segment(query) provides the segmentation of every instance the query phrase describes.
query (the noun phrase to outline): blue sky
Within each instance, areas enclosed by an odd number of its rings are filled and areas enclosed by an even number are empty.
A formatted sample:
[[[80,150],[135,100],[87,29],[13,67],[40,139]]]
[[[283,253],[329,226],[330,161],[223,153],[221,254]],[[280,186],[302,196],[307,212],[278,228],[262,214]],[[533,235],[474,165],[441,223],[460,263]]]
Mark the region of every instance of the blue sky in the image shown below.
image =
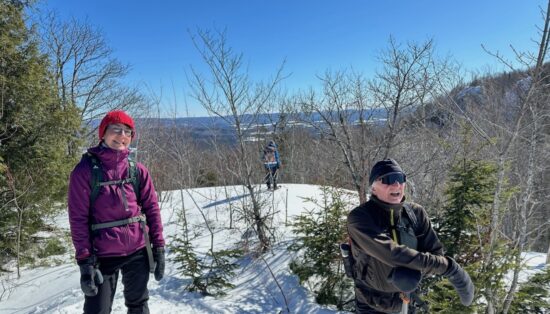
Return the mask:
[[[131,64],[132,70],[127,79],[128,83],[148,86],[158,92],[162,86],[164,108],[171,111],[175,102],[179,104],[178,113],[183,116],[183,106],[187,103],[191,116],[204,116],[205,112],[189,95],[185,73],[192,66],[201,69],[203,65],[198,53],[192,44],[188,30],[203,29],[227,29],[228,44],[235,50],[243,53],[252,77],[257,80],[266,79],[273,75],[280,64],[286,59],[285,73],[291,75],[283,83],[283,87],[291,91],[320,85],[316,75],[323,74],[327,69],[338,70],[352,67],[371,78],[378,66],[376,56],[387,47],[390,34],[399,42],[422,42],[429,38],[434,38],[437,53],[442,56],[451,55],[467,69],[483,71],[486,67],[498,68],[497,62],[481,49],[481,45],[512,58],[511,44],[518,50],[536,51],[537,25],[542,25],[540,7],[546,8],[546,2],[541,0],[484,0],[480,1],[404,0],[367,1],[289,0],[270,1],[218,0],[185,1],[103,0],[44,0],[41,6],[58,11],[64,17],[88,18],[89,22],[102,30],[119,61]]]

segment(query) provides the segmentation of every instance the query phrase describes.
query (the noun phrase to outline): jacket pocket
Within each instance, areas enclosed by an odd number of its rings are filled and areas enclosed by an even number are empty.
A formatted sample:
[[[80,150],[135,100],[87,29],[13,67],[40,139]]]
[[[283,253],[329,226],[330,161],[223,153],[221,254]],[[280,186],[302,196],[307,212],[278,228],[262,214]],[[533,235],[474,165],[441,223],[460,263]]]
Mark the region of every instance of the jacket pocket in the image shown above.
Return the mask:
[[[386,293],[374,291],[371,291],[368,295],[367,299],[370,306],[380,311],[389,312],[400,312],[402,305],[402,301],[397,293]]]
[[[368,276],[368,266],[370,258],[371,257],[361,252],[356,252],[356,254],[354,257],[353,270],[355,279],[364,280],[366,281]]]
[[[376,310],[385,313],[391,313],[400,312],[401,310],[402,301],[398,293],[386,292],[379,291],[370,287],[364,282],[355,280],[356,290],[356,299],[359,306],[363,303]]]

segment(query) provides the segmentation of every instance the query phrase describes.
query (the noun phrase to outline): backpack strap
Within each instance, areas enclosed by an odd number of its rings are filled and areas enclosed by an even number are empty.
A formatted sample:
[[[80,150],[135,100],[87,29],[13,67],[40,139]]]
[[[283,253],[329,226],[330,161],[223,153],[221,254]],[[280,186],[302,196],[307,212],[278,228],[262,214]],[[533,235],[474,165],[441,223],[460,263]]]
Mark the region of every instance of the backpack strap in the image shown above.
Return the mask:
[[[417,249],[418,245],[417,237],[420,233],[418,231],[419,227],[418,224],[418,220],[413,210],[409,204],[404,204],[401,212],[401,216],[395,230],[399,233],[399,243],[413,249]]]
[[[140,188],[139,170],[135,161],[129,158],[128,160],[129,164],[128,173],[128,177],[124,179],[119,180],[103,181],[103,176],[101,164],[97,157],[88,152],[83,155],[82,159],[89,159],[92,167],[91,172],[91,180],[90,184],[91,188],[90,199],[90,208],[92,208],[99,194],[100,188],[107,185],[122,185],[127,183],[131,183],[133,187],[134,193],[136,196],[137,203],[141,206]],[[127,200],[124,193],[122,192],[125,208],[127,208]]]
[[[101,229],[109,228],[126,225],[137,222],[139,222],[143,233],[146,246],[146,250],[149,264],[149,269],[150,273],[154,273],[156,265],[154,259],[150,240],[149,235],[147,231],[146,224],[146,217],[143,213],[141,215],[125,219],[103,223],[95,224],[91,224],[91,230],[94,231]]]
[[[404,203],[403,206],[404,211],[406,215],[406,216],[411,223],[415,233],[417,233],[418,227],[418,220],[410,204],[411,203]]]
[[[129,158],[128,160],[129,162],[129,178],[133,186],[133,189],[136,196],[137,203],[141,206],[140,183],[139,168],[138,170],[137,165],[134,160]]]
[[[101,165],[99,158],[88,152],[82,155],[82,159],[88,159],[90,162],[92,167],[91,172],[91,180],[90,184],[91,188],[90,197],[90,212],[99,194],[99,191],[102,186],[113,185],[123,185],[128,183],[132,184],[138,205],[141,206],[140,187],[140,181],[139,170],[135,161],[129,158],[128,159],[129,166],[128,169],[128,177],[124,179],[119,180],[103,181],[103,175]],[[91,224],[90,227],[91,231],[119,226],[131,224],[132,223],[139,222],[143,233],[146,245],[146,249],[148,257],[150,272],[153,273],[155,268],[155,263],[153,257],[150,239],[147,231],[145,214],[126,219],[96,224]],[[127,210],[128,207],[126,195],[123,191],[122,196],[124,205]]]
[[[90,185],[91,189],[90,198],[90,209],[91,209],[96,200],[99,193],[100,188],[100,184],[103,180],[103,175],[100,162],[97,157],[92,154],[88,152],[83,154],[82,158],[90,161],[92,167],[91,170],[91,180]]]
[[[94,231],[101,229],[110,228],[118,226],[126,225],[131,223],[145,221],[145,217],[142,213],[141,215],[125,219],[117,220],[104,223],[92,224],[91,226],[91,230]]]

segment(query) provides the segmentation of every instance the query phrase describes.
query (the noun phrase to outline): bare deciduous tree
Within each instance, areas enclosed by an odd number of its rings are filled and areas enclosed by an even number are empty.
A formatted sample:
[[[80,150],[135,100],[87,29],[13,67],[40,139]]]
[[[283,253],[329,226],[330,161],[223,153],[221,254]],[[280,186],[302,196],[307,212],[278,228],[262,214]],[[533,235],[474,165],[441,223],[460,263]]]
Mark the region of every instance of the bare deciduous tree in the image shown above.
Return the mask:
[[[337,147],[340,153],[337,157],[338,161],[343,163],[351,177],[352,185],[359,195],[360,202],[365,202],[368,183],[368,174],[373,162],[377,159],[392,157],[399,158],[396,153],[401,151],[395,148],[404,144],[412,126],[404,117],[409,116],[418,108],[422,108],[432,97],[438,87],[438,82],[442,81],[441,76],[447,74],[447,60],[438,60],[434,57],[433,42],[429,40],[421,44],[410,43],[404,49],[390,37],[389,48],[381,53],[380,60],[383,67],[374,80],[369,82],[357,73],[347,74],[343,72],[327,73],[321,78],[324,90],[320,96],[311,91],[300,99],[301,110],[308,115],[308,122],[318,130],[319,134]]]
[[[321,79],[323,83],[323,93],[319,96],[312,90],[302,96],[299,102],[300,108],[308,123],[317,130],[321,137],[326,139],[338,148],[339,153],[335,158],[339,163],[343,163],[351,176],[353,187],[358,193],[361,204],[366,201],[366,188],[368,180],[369,162],[375,153],[372,147],[372,141],[369,137],[373,134],[372,127],[373,117],[367,99],[367,89],[366,82],[360,74],[354,73],[347,75],[343,72],[327,73]]]
[[[250,150],[247,146],[247,141],[245,132],[258,123],[258,115],[262,113],[270,99],[274,95],[276,86],[282,79],[282,65],[277,71],[274,77],[267,82],[254,84],[249,78],[248,73],[243,67],[243,55],[236,53],[228,46],[225,31],[218,31],[214,33],[207,31],[199,30],[192,37],[193,42],[210,72],[208,79],[193,67],[189,81],[194,98],[211,114],[219,117],[234,128],[237,146],[234,150],[227,152],[226,156],[236,162],[237,166],[235,174],[239,183],[245,186],[250,196],[251,206],[246,211],[246,218],[254,227],[260,242],[260,252],[264,252],[269,248],[270,242],[266,223],[267,217],[263,211],[259,199],[257,184],[258,179],[255,175],[254,167],[258,164],[258,156],[255,149]]]
[[[88,132],[87,137],[95,131],[90,122],[99,118],[114,107],[132,111],[145,104],[144,99],[138,90],[124,85],[122,81],[130,69],[129,65],[123,64],[113,56],[113,51],[108,45],[102,33],[86,21],[82,22],[75,19],[62,22],[56,14],[50,13],[40,23],[41,28],[40,32],[43,39],[43,50],[50,57],[52,70],[54,74],[60,101],[64,109],[70,106],[76,106],[80,109],[81,119]]]
[[[548,44],[549,17],[548,10],[544,13],[544,24],[538,46],[538,54],[516,52],[516,62],[528,71],[520,71],[510,62],[497,53],[488,52],[509,68],[510,74],[499,79],[495,78],[480,81],[482,101],[463,105],[461,111],[466,121],[471,124],[481,140],[487,145],[486,157],[494,161],[497,166],[497,182],[490,214],[490,224],[487,229],[487,239],[482,251],[483,259],[482,269],[489,269],[496,263],[502,263],[497,253],[498,242],[506,241],[514,248],[508,256],[513,262],[513,278],[502,300],[493,284],[482,291],[487,302],[487,313],[508,313],[519,284],[519,273],[523,267],[521,254],[526,250],[534,237],[532,230],[547,234],[549,226],[547,222],[541,223],[541,211],[549,202],[546,189],[539,189],[547,180],[543,175],[548,172],[548,155],[543,148],[548,146],[548,138],[544,130],[548,130],[548,69],[544,65]],[[508,203],[509,184],[516,185],[516,192]],[[492,278],[498,282],[504,278]],[[502,82],[506,79],[512,82]]]
[[[404,127],[402,120],[404,113],[411,112],[416,108],[426,104],[431,98],[434,88],[439,80],[438,75],[444,73],[442,63],[437,62],[434,56],[433,39],[420,44],[410,42],[405,49],[390,36],[388,49],[380,54],[379,60],[383,66],[369,86],[377,108],[383,108],[387,114],[386,130],[381,148],[383,158],[390,158],[398,134],[402,132]]]

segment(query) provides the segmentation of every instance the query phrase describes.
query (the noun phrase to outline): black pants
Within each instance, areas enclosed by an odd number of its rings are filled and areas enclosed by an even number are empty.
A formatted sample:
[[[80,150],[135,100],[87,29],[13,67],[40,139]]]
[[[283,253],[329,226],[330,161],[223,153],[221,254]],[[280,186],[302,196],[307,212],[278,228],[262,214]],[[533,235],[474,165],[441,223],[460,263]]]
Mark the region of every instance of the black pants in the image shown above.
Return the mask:
[[[133,313],[148,314],[149,312],[147,301],[149,297],[148,292],[147,285],[149,278],[149,268],[146,250],[142,249],[128,256],[120,257],[99,258],[99,268],[103,276],[104,280],[103,284],[98,287],[98,294],[93,297],[85,296],[84,309],[84,314],[96,313],[101,314],[107,314],[111,312],[113,300],[115,295],[119,272],[122,271],[122,281],[124,288],[123,292],[125,300],[125,304],[128,309],[128,314]]]
[[[375,290],[369,287],[364,281],[355,279],[355,301],[356,313],[365,314],[378,314],[387,313],[398,314],[400,313],[403,302],[398,292],[390,293],[392,292],[383,292]],[[414,306],[408,306],[408,314],[414,314],[416,309]]]
[[[267,188],[270,190],[272,182],[275,190],[277,187],[277,181],[278,171],[277,173],[278,168],[276,167],[274,168],[266,168],[266,172],[267,172],[265,179],[265,183],[267,184]]]
[[[363,314],[387,314],[388,312],[382,312],[375,309],[363,303],[364,304],[358,303],[356,301],[356,312],[354,313]],[[416,308],[412,306],[408,305],[408,314],[415,314],[416,312]],[[392,313],[398,314],[402,312],[389,312],[391,313]]]
[[[379,311],[365,303],[364,299],[362,299],[362,295],[359,295],[359,299],[358,296],[357,291],[356,289],[356,293],[355,306],[356,312],[354,313],[363,314],[388,314],[386,313],[398,314],[402,312],[400,311],[393,312],[391,311]],[[416,307],[409,304],[408,307],[408,313],[411,314],[415,314],[416,312]]]

